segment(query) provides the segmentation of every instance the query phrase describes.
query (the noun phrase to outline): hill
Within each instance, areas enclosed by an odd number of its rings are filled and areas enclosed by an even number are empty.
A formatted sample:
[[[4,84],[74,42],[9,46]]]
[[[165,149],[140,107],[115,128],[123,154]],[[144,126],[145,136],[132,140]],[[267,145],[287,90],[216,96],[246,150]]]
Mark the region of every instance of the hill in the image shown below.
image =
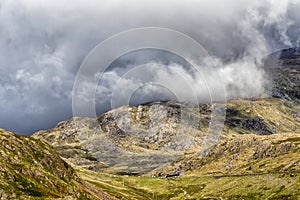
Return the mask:
[[[100,196],[101,190],[95,194],[92,188],[87,185],[76,173],[74,169],[62,159],[59,156],[50,145],[42,141],[30,137],[20,136],[4,130],[0,128],[0,140],[1,144],[0,149],[0,199],[50,199],[62,198],[71,199],[105,199],[106,195],[102,194]]]

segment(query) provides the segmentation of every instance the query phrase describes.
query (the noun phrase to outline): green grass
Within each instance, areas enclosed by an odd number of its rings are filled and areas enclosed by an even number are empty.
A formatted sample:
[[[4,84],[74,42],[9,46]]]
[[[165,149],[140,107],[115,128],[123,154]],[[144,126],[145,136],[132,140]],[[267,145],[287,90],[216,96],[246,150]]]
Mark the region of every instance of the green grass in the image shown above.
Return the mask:
[[[244,199],[296,199],[300,198],[300,173],[295,173],[292,178],[289,174],[268,174],[252,176],[252,175],[236,177],[214,177],[210,176],[192,177],[185,177],[170,179],[146,177],[134,177],[111,175],[89,171],[82,169],[78,169],[78,174],[86,181],[107,193],[119,199],[133,199],[137,200],[141,199],[163,199],[161,200],[174,199]]]

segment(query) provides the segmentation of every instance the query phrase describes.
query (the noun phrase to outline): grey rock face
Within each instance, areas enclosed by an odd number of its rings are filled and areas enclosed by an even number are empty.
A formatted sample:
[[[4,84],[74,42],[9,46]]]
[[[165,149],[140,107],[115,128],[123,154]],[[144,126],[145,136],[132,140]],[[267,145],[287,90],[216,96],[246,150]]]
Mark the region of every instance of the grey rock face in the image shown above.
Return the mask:
[[[265,61],[264,68],[267,74],[271,80],[271,85],[269,89],[270,94],[274,97],[279,98],[290,100],[294,100],[299,101],[300,99],[300,54],[299,52],[300,48],[292,48],[288,49],[285,49],[274,53],[269,56]]]
[[[60,155],[75,164],[97,171],[106,171],[127,174],[140,174],[148,172],[167,163],[177,160],[182,155],[193,146],[195,136],[201,137],[201,133],[200,129],[207,126],[210,112],[207,108],[202,110],[202,115],[200,115],[199,110],[189,107],[183,108],[183,105],[175,103],[153,103],[145,105],[121,107],[103,114],[96,119],[84,118],[76,118],[60,123],[53,129],[46,131],[41,131],[34,134],[35,137],[42,137],[55,146]]]

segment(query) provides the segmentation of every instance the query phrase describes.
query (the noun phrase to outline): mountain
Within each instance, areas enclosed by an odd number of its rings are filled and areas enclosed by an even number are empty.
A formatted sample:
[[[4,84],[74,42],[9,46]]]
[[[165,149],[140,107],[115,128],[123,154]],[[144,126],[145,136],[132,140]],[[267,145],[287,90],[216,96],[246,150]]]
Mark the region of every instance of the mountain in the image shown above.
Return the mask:
[[[211,114],[211,105],[202,105],[199,110],[177,103],[152,103],[136,106],[126,106],[112,110],[100,116],[95,120],[87,118],[77,118],[59,123],[54,129],[36,132],[33,137],[43,139],[50,143],[65,160],[73,165],[80,178],[97,188],[114,197],[121,199],[217,199],[221,197],[225,199],[297,199],[300,195],[298,190],[300,182],[300,116],[300,103],[278,98],[266,98],[253,100],[235,100],[227,103],[226,121],[219,140],[208,150],[203,152],[201,140],[206,136]],[[200,123],[197,127],[192,127],[186,122],[181,120],[182,105],[185,111],[189,113]],[[170,179],[163,178],[169,175],[175,175],[179,173],[180,178]],[[183,135],[189,139],[192,135],[194,140],[184,140],[179,136]],[[173,151],[178,153],[172,156]]]
[[[207,133],[209,122],[211,118],[211,108],[207,105],[202,105],[199,110],[192,108],[185,107],[184,111],[182,109],[183,105],[168,102],[170,103],[154,103],[136,106],[127,106],[112,110],[100,116],[96,119],[82,118],[76,118],[59,123],[55,128],[49,130],[36,132],[33,137],[45,139],[52,145],[61,156],[73,164],[97,171],[124,174],[145,174],[165,165],[177,160],[189,152],[193,152],[197,154],[201,152],[202,144],[201,142]],[[269,99],[251,100],[235,100],[227,104],[226,120],[224,122],[224,129],[221,135],[220,142],[225,141],[235,138],[248,138],[244,135],[253,135],[252,140],[259,136],[271,135],[276,134],[275,138],[280,139],[284,138],[282,134],[298,134],[300,125],[299,118],[299,104],[285,100],[270,98]],[[187,112],[192,115],[198,126],[192,126],[190,122],[182,120],[182,112]]]
[[[0,199],[53,199],[57,198],[76,199],[220,199],[300,199],[300,134],[299,67],[300,55],[298,47],[275,52],[265,59],[264,69],[271,82],[266,89],[270,96],[257,99],[238,99],[225,103],[204,104],[199,106],[175,102],[153,102],[135,106],[125,106],[114,109],[95,118],[82,118],[76,117],[59,123],[52,129],[39,131],[29,137],[21,136],[0,129],[1,152],[0,175]]]
[[[75,165],[70,165],[60,158],[51,146],[41,140],[30,137],[19,136],[1,129],[0,134],[2,144],[0,149],[1,153],[0,199],[104,199],[135,199],[139,200],[148,199],[251,199],[296,199],[300,197],[299,189],[300,185],[300,173],[296,171],[299,164],[299,134],[287,133],[277,138],[277,134],[269,135],[262,135],[249,134],[227,140],[222,140],[206,157],[202,163],[195,159],[196,164],[192,170],[185,169],[187,173],[178,178],[155,178],[148,176],[143,177],[116,175],[92,171]],[[267,160],[261,167],[262,173],[257,173],[231,174],[210,174],[221,163],[229,165],[221,160],[244,161],[244,155],[251,155],[247,150],[251,149],[252,141],[256,142],[255,146],[259,151],[254,152],[256,159]],[[275,164],[278,168],[276,172],[271,166]],[[245,171],[254,165],[242,167]],[[259,148],[260,144],[264,144],[264,148]],[[271,144],[275,148],[266,148]],[[233,171],[237,173],[243,173],[243,171]],[[240,154],[241,158],[234,158]],[[240,165],[233,162],[233,166]]]
[[[53,146],[59,154],[73,164],[97,171],[104,171],[112,173],[129,174],[143,174],[152,170],[164,164],[169,163],[177,159],[192,145],[194,138],[199,131],[198,127],[192,127],[189,121],[182,123],[181,119],[181,105],[177,103],[152,103],[138,106],[126,106],[112,110],[100,116],[96,119],[82,118],[76,118],[60,123],[53,129],[35,133],[33,137],[46,139]],[[209,111],[207,105],[201,106],[202,117],[192,107],[185,111],[202,121],[204,125],[208,125]],[[188,135],[180,135],[180,130],[188,131]],[[203,125],[202,129],[206,128]]]
[[[219,140],[207,151],[202,151],[200,142],[205,136],[210,121],[211,109],[210,105],[202,105],[199,110],[177,103],[151,103],[134,107],[130,106],[118,108],[100,116],[95,120],[87,118],[76,118],[60,123],[53,129],[38,132],[30,137],[20,136],[1,130],[1,155],[0,199],[28,199],[68,197],[70,199],[200,199],[283,199],[297,199],[300,195],[299,191],[300,183],[300,132],[299,103],[280,98],[267,98],[254,100],[235,100],[227,103],[226,121]],[[182,112],[190,113],[200,125],[191,127],[186,121],[182,120]],[[178,173],[180,177],[171,179],[163,177]],[[183,140],[181,136],[193,136],[193,140]],[[124,174],[138,175],[140,176],[124,176]],[[171,156],[174,151],[178,152],[175,156]],[[145,159],[141,163],[139,158]],[[189,134],[180,130],[186,130]]]

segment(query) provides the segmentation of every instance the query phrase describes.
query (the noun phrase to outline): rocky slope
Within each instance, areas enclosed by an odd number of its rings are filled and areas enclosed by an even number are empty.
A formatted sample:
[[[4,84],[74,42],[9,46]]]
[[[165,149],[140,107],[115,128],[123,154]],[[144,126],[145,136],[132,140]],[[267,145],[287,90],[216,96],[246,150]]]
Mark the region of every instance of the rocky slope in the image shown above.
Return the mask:
[[[199,139],[201,135],[200,129],[205,129],[208,123],[210,110],[204,105],[201,110],[202,116],[193,109],[182,111],[180,105],[176,103],[152,103],[146,105],[122,107],[108,112],[100,116],[96,119],[82,118],[76,118],[60,123],[54,128],[50,130],[37,132],[32,136],[38,138],[43,138],[53,145],[59,154],[75,165],[83,166],[96,171],[101,171],[114,172],[128,174],[139,174],[148,172],[164,164],[175,160],[193,145],[197,133]],[[203,127],[193,127],[190,122],[182,120],[183,117],[181,112],[187,112],[195,118],[203,123]]]
[[[204,155],[199,155],[195,149],[191,151],[187,151],[183,157],[167,166],[158,169],[149,174],[153,175],[166,174],[182,171],[187,175],[231,174],[258,173],[267,172],[300,171],[300,121],[299,117],[300,111],[300,105],[286,100],[269,98],[261,100],[252,101],[238,100],[228,103],[227,108],[227,113],[224,130],[218,143]]]
[[[200,106],[200,110],[192,108],[188,111],[198,125],[193,127],[182,119],[182,105],[175,103],[152,103],[135,107],[129,106],[116,109],[102,115],[96,120],[85,118],[77,118],[60,123],[53,129],[35,133],[33,137],[46,139],[61,156],[75,165],[96,171],[124,174],[146,174],[161,168],[167,169],[166,166],[179,160],[182,161],[181,165],[187,165],[185,159],[198,160],[203,149],[203,140],[207,135],[208,126],[211,119],[211,107],[207,105]],[[253,149],[263,147],[273,149],[271,140],[281,141],[285,140],[284,134],[300,134],[299,109],[299,104],[282,99],[269,98],[257,100],[237,100],[230,102],[226,105],[227,109],[223,130],[219,140],[215,140],[217,145],[222,145],[233,140],[238,152],[243,151],[244,145]],[[168,172],[190,169],[179,165]],[[254,158],[250,152],[244,162],[251,162]],[[266,140],[270,143],[257,142]],[[197,166],[199,163],[187,164]],[[213,151],[221,151],[225,150],[213,149]],[[223,173],[227,173],[225,166]],[[227,168],[233,169],[230,164]],[[225,148],[231,149],[232,145]],[[289,151],[295,151],[292,147]]]

